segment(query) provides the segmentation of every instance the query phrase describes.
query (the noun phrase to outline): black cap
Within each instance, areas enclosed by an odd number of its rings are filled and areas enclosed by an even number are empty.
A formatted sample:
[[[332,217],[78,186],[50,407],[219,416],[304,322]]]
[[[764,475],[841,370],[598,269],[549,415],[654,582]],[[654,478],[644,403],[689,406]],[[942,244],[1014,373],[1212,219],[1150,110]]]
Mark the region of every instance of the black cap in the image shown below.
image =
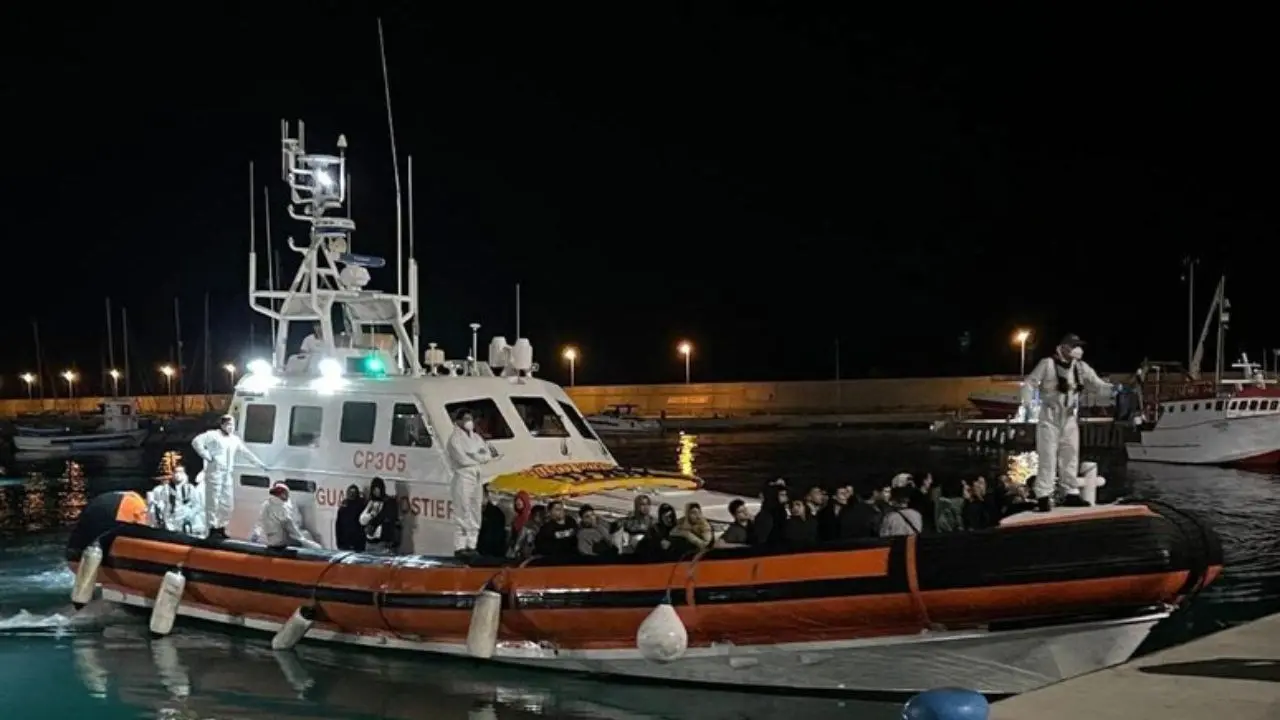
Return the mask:
[[[1069,333],[1063,337],[1059,344],[1060,346],[1075,347],[1083,346],[1085,343],[1077,334]]]

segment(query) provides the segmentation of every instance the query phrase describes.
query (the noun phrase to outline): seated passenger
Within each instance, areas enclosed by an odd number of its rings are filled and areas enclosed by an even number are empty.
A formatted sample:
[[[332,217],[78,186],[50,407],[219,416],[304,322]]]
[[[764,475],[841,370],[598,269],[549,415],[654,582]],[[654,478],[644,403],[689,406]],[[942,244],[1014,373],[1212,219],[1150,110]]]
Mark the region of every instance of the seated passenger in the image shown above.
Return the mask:
[[[393,498],[388,497],[384,479],[375,476],[370,483],[369,498],[359,518],[359,523],[364,530],[367,552],[382,554],[397,552],[399,548],[399,526],[398,507]]]
[[[633,511],[622,519],[622,528],[626,534],[634,538],[632,545],[654,528],[655,520],[651,512],[651,500],[649,496],[641,494],[634,499],[633,506]]]
[[[505,557],[508,548],[507,527],[507,519],[505,513],[496,503],[485,484],[482,488],[483,503],[479,533],[477,539],[476,550],[479,555],[498,558]]]
[[[784,480],[779,478],[766,484],[761,496],[762,500],[760,508],[754,519],[754,536],[753,540],[756,545],[774,545],[781,544],[783,540],[783,529],[787,519],[788,489]]]
[[[583,505],[579,511],[579,518],[576,536],[578,553],[585,556],[603,556],[616,554],[617,552],[608,529],[598,516],[590,505]]]
[[[922,474],[916,486],[910,507],[916,510],[920,513],[923,520],[922,532],[928,533],[936,531],[935,519],[936,513],[934,497],[936,493],[931,472]]]
[[[935,501],[935,521],[937,533],[959,532],[964,529],[963,516],[963,511],[965,499],[965,485],[958,477],[943,482],[940,495]]]
[[[996,525],[998,516],[993,508],[992,499],[987,496],[985,477],[979,476],[968,484],[968,497],[965,502],[963,510],[964,526],[970,530],[978,530],[987,529]]]
[[[716,547],[741,547],[750,545],[753,534],[753,524],[749,510],[743,500],[735,499],[729,503],[728,509],[734,521],[722,534],[716,543]]]
[[[172,491],[174,500],[169,527],[172,531],[191,535],[204,536],[200,529],[203,524],[203,488],[193,488],[183,467],[179,465],[174,468]]]
[[[673,554],[673,544],[669,536],[678,524],[674,508],[670,504],[664,503],[659,506],[656,521],[651,529],[636,546],[635,554],[649,558],[664,558]]]
[[[303,532],[295,520],[293,510],[288,501],[289,497],[288,487],[283,483],[276,483],[271,488],[267,500],[263,503],[258,522],[262,535],[262,543],[272,548],[301,547],[312,549],[320,549],[319,544],[304,536]]]
[[[878,505],[880,490],[875,483],[865,482],[859,485],[855,495],[856,501],[849,504],[839,517],[839,538],[843,540],[880,537],[880,530],[883,514]]]
[[[818,543],[818,524],[817,519],[809,514],[809,503],[796,499],[789,504],[790,514],[784,529],[784,541],[789,548],[798,549],[808,547]]]
[[[839,517],[846,508],[851,495],[851,490],[846,487],[840,487],[832,494],[831,499],[817,514],[819,540],[824,541],[837,540],[840,536],[840,522]]]
[[[172,530],[173,518],[175,511],[175,495],[170,478],[159,478],[155,486],[146,495],[148,518],[148,523],[154,528]]]
[[[813,518],[817,518],[819,514],[829,503],[829,497],[826,491],[821,486],[813,485],[806,493],[805,500],[808,507],[807,516]]]
[[[703,515],[700,505],[696,503],[688,503],[685,508],[685,514],[670,533],[669,538],[673,543],[687,543],[689,548],[695,551],[700,551],[710,546],[714,541],[714,535],[710,525]]]
[[[880,532],[881,537],[893,537],[919,534],[922,524],[922,520],[919,512],[909,507],[913,488],[908,486],[902,486],[891,489],[890,510],[885,514],[881,523]]]
[[[577,552],[576,523],[567,513],[563,502],[556,500],[548,504],[548,518],[539,530],[534,542],[535,555],[542,557],[563,558],[574,556]]]
[[[335,546],[340,550],[363,552],[366,547],[366,537],[360,518],[365,508],[366,503],[358,486],[352,483],[346,490],[346,494],[337,511],[335,525]]]
[[[508,557],[519,559],[527,559],[533,556],[535,552],[535,541],[539,531],[545,522],[547,514],[546,505],[538,504],[530,507],[527,519],[521,525],[518,531],[513,528],[513,539],[511,547],[508,552]]]

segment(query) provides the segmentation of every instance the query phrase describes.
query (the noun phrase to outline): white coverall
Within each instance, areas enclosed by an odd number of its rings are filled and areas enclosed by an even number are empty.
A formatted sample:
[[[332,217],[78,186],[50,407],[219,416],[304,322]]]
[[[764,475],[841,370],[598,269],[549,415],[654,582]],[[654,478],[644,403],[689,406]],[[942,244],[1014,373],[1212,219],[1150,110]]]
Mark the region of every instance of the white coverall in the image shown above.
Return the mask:
[[[306,536],[300,525],[295,519],[294,508],[291,503],[275,495],[270,495],[261,507],[258,525],[261,529],[262,537],[261,542],[269,547],[277,548],[288,547],[303,547],[317,550],[321,546]]]
[[[454,547],[456,551],[476,548],[480,530],[483,505],[483,485],[480,478],[480,466],[494,459],[487,443],[481,435],[474,431],[469,432],[456,426],[447,443],[448,455],[454,467],[451,483],[451,492],[455,522]]]
[[[205,537],[207,533],[206,500],[205,496],[206,490],[206,474],[202,471],[196,475],[194,482],[188,482],[184,485],[189,491],[189,501],[186,508],[186,521],[183,529],[190,534],[199,537]],[[189,530],[184,527],[189,522]]]
[[[1042,359],[1026,378],[1021,390],[1021,403],[1030,410],[1035,391],[1039,391],[1040,405],[1036,434],[1038,465],[1033,492],[1037,498],[1050,497],[1057,486],[1067,494],[1079,494],[1077,483],[1080,443],[1079,428],[1077,423],[1081,389],[1087,388],[1098,394],[1115,392],[1113,385],[1101,379],[1093,369],[1082,360],[1072,359],[1066,367],[1060,367],[1053,357]],[[1059,379],[1066,380],[1067,393],[1060,392]]]
[[[203,432],[193,440],[192,447],[205,463],[205,503],[207,526],[209,530],[217,528],[225,529],[231,518],[234,504],[234,485],[232,473],[237,453],[242,453],[253,463],[265,470],[265,464],[246,448],[238,436],[223,432],[220,428]]]
[[[175,497],[175,488],[164,482],[158,484],[147,493],[148,522],[153,528],[174,530],[174,516],[177,512]]]

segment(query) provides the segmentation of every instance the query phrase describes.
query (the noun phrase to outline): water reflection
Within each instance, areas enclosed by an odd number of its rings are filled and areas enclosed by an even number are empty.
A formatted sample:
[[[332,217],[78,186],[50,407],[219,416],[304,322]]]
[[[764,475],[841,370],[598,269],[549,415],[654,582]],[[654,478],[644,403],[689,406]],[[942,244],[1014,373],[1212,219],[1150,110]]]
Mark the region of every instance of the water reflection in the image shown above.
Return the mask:
[[[692,477],[696,475],[695,462],[695,450],[697,446],[697,435],[680,432],[678,441],[676,459],[676,466],[681,474]]]
[[[105,627],[101,637],[78,640],[71,645],[78,677],[93,698],[111,697],[163,717],[214,717],[235,716],[308,718],[369,717],[398,718],[584,718],[726,720],[730,718],[767,718],[802,712],[809,720],[856,717],[865,720],[886,720],[900,715],[894,705],[811,698],[789,698],[643,685],[612,685],[565,675],[504,668],[467,661],[301,645],[292,652],[271,652],[266,642],[184,629],[167,638],[150,640],[142,623]]]
[[[0,481],[0,530],[24,532],[38,532],[65,526],[74,522],[88,501],[86,474],[82,465],[74,460],[62,460],[59,465],[48,465],[44,468],[6,477]]]

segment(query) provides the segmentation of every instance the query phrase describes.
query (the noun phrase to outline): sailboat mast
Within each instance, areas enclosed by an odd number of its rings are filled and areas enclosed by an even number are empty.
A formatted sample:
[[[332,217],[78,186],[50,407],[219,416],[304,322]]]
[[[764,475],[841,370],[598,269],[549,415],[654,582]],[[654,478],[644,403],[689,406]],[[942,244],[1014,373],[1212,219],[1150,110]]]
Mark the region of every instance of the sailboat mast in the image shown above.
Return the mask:
[[[32,322],[34,341],[36,353],[37,374],[41,401],[45,399],[44,391],[46,380],[43,371],[42,353],[41,348],[37,321],[33,319]]]
[[[131,376],[128,343],[128,334],[127,311],[123,306],[121,310],[122,316],[122,347],[124,358],[124,369],[125,393],[126,397],[131,397],[130,378]]]
[[[204,355],[204,392],[206,399],[206,405],[211,392],[211,351],[209,343],[210,338],[209,327],[209,294],[207,291],[204,296],[204,322],[203,333]]]
[[[106,303],[107,354],[108,371],[115,371],[114,340],[112,321],[111,301],[107,296]],[[118,383],[112,382],[113,396],[118,396]]]
[[[183,361],[183,346],[181,332],[179,298],[174,297],[174,314],[176,347],[175,370],[179,377],[179,393],[181,396],[181,412],[185,415],[185,377]]]

